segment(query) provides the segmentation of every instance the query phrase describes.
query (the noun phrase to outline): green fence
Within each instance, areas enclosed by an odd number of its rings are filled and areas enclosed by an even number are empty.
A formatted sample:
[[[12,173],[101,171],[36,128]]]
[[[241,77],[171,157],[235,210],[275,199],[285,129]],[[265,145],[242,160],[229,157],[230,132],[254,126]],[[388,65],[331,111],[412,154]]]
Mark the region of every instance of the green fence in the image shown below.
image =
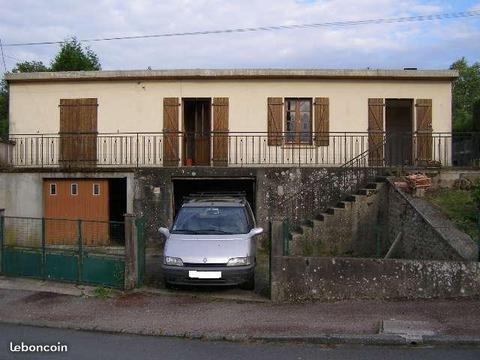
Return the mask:
[[[27,277],[87,284],[101,285],[111,287],[124,288],[125,266],[125,234],[123,222],[110,222],[58,219],[15,217],[0,217],[0,250],[1,254],[0,271],[6,275]]]

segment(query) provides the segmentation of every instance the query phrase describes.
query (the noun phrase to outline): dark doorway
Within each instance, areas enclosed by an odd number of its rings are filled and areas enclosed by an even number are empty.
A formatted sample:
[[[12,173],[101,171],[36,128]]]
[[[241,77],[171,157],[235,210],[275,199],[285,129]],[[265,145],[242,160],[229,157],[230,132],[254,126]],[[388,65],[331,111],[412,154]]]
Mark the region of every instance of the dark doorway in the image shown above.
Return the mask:
[[[191,99],[183,99],[183,118],[184,140],[183,146],[184,150],[184,156],[183,161],[184,165],[202,165],[206,166],[210,165],[210,143],[211,121],[211,99],[199,98],[195,98]]]
[[[412,165],[412,147],[413,111],[413,99],[386,99],[385,124],[386,133],[385,158],[387,165]]]
[[[184,197],[193,193],[204,192],[217,192],[221,193],[230,192],[244,192],[247,199],[254,213],[255,213],[255,178],[206,178],[192,179],[178,178],[176,179],[172,179],[174,192],[174,216],[180,208],[184,200]]]
[[[126,178],[113,178],[108,180],[109,182],[109,207],[110,229],[110,237],[116,242],[120,244],[124,244],[124,228],[123,224],[125,215],[127,211],[127,183]]]

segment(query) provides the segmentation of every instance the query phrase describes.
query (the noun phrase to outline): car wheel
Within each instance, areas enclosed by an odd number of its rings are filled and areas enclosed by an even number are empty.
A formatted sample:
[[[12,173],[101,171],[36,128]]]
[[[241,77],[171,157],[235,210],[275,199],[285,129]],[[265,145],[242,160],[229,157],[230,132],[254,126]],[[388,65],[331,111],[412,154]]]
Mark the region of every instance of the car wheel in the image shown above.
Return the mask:
[[[249,290],[254,290],[255,288],[255,277],[253,274],[247,281],[240,286],[242,289]]]

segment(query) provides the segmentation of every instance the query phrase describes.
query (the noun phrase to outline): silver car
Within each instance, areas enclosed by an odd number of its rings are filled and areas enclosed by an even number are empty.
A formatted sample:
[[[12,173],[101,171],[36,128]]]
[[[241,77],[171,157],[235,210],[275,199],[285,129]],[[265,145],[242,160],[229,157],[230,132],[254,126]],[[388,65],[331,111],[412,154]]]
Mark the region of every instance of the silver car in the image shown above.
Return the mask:
[[[158,229],[166,238],[162,268],[166,287],[172,284],[183,285],[239,285],[247,289],[254,289],[254,276],[256,248],[254,237],[262,233],[264,229],[255,227],[255,219],[248,202],[243,198],[228,197],[218,198],[191,198],[183,204],[170,230],[166,228]]]

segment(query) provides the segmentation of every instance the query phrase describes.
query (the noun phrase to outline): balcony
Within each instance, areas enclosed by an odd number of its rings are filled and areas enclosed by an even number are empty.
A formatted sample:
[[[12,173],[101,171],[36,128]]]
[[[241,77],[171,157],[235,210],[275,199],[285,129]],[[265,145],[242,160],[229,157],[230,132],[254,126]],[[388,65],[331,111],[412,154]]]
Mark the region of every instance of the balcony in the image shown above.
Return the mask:
[[[0,144],[0,165],[27,168],[127,168],[173,166],[227,166],[231,167],[256,166],[339,166],[354,159],[362,159],[362,166],[479,166],[480,152],[480,133],[430,133],[389,134],[382,132],[369,132],[290,133],[242,132],[213,132],[209,134],[166,133],[137,133],[13,134]]]

